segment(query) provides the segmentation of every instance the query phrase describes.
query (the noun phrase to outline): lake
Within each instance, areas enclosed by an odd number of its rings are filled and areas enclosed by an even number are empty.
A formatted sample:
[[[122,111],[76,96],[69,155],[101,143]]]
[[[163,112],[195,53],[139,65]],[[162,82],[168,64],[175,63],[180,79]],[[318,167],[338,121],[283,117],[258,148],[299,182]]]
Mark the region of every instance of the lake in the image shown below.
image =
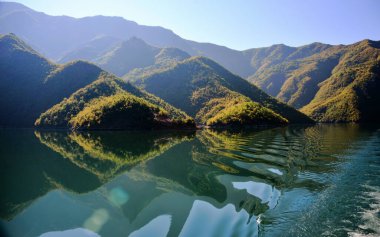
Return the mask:
[[[239,131],[219,131],[211,130],[187,131],[99,132],[36,131],[29,129],[0,129],[1,178],[0,211],[0,235],[13,237],[40,236],[47,237],[80,236],[159,236],[341,236],[380,236],[380,125],[333,125],[293,126],[275,128],[248,129]]]

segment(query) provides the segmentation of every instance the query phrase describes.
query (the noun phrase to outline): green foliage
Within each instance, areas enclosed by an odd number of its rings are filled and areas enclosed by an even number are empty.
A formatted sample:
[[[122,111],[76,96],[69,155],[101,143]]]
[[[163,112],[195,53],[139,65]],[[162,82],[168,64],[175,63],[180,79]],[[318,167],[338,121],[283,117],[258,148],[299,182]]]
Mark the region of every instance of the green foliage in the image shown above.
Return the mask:
[[[207,125],[212,126],[222,126],[227,125],[238,126],[249,125],[272,124],[283,124],[288,123],[288,120],[284,118],[280,115],[269,109],[251,100],[247,97],[241,95],[235,92],[233,92],[228,95],[224,97],[220,98],[216,98],[212,99],[206,103],[202,109],[198,113],[196,119]]]
[[[224,97],[209,99],[211,100],[207,101],[198,113],[196,119],[202,123],[207,125],[207,121],[218,114],[218,113],[227,108],[235,106],[241,103],[250,102],[252,101],[248,98],[244,96],[239,95],[238,93],[232,92]]]
[[[194,127],[194,121],[189,116],[158,98],[150,94],[140,90],[130,84],[123,81],[107,73],[103,73],[98,80],[79,90],[66,99],[51,108],[45,112],[36,120],[35,125],[41,127],[67,127],[85,129],[119,129],[145,127],[145,128],[154,127]],[[122,103],[128,104],[126,97],[131,98],[131,101],[135,102],[133,107],[123,107]],[[154,120],[145,120],[153,116]],[[134,126],[131,120],[136,119]],[[152,108],[160,109],[158,111]],[[103,104],[108,102],[109,105]]]
[[[250,65],[252,69],[253,73],[247,76],[259,75],[262,74],[265,70],[269,68],[274,67],[282,63],[300,59],[306,58],[317,53],[323,52],[325,50],[331,47],[331,45],[324,44],[318,43],[314,43],[299,47],[291,47],[281,44],[274,45],[269,47],[259,48],[247,50],[245,52],[250,58]]]
[[[380,43],[376,41],[365,40],[354,44],[346,46],[332,46],[320,52],[309,57],[295,60],[288,60],[267,68],[257,73],[249,79],[265,91],[290,105],[294,106],[318,121],[323,122],[374,122],[379,120],[377,115],[380,111],[378,104],[380,100],[378,93],[380,86],[379,80]]]
[[[256,102],[265,107],[272,110],[276,113],[280,114],[292,122],[312,122],[309,118],[301,113],[269,96],[255,86],[249,83],[245,80],[231,73],[216,63],[209,59],[202,57],[193,57],[165,68],[159,71],[155,71],[152,73],[146,73],[145,76],[141,76],[132,80],[136,85],[158,96],[176,107],[181,109],[190,115],[195,117],[198,123],[206,124],[208,118],[215,116],[216,112],[229,106],[228,101],[232,99],[239,100],[243,100],[247,102]]]
[[[338,64],[341,53],[341,50],[334,47],[331,47],[319,54],[313,55],[308,58],[302,58],[294,60],[288,60],[260,70],[247,80],[254,82],[258,86],[271,95],[276,97],[294,107],[300,108],[310,102],[318,89],[318,84],[331,74],[331,70]]]
[[[0,69],[1,73],[0,84],[0,110],[2,114],[0,118],[0,126],[21,126],[26,127],[31,126],[41,113],[82,87],[88,84],[97,78],[101,71],[97,66],[88,63],[79,61],[60,66],[53,64],[32,49],[14,35],[10,34],[0,36]]]
[[[127,93],[120,93],[115,95],[106,97],[101,97],[93,100],[81,111],[74,117],[69,122],[74,129],[119,129],[142,128],[151,128],[157,126],[161,123],[168,121],[168,112],[142,99]]]
[[[289,122],[284,118],[271,110],[264,107],[254,102],[245,102],[243,103],[237,104],[233,106],[225,108],[213,117],[207,120],[207,125],[211,126],[232,125],[249,125],[272,124],[285,124]]]
[[[122,93],[127,93],[145,102],[139,107],[152,109],[151,104],[157,107],[159,111],[152,110],[155,123],[168,127],[179,126],[194,127],[194,121],[184,113],[166,103],[162,100],[135,87],[103,71],[95,65],[81,61],[77,61],[62,65],[56,65],[51,63],[34,51],[13,34],[0,36],[0,48],[2,52],[0,56],[0,68],[2,72],[2,77],[0,81],[0,109],[3,114],[0,118],[0,126],[22,126],[29,127],[34,125],[44,127],[71,127],[70,121],[85,109],[87,105],[91,105],[92,100],[102,97],[102,99]],[[124,123],[116,124],[102,123],[102,126],[112,128],[125,127],[128,119]],[[104,110],[104,116],[109,116],[111,110],[104,106],[96,111]],[[142,109],[141,114],[134,110],[130,117],[147,115]],[[158,120],[162,114],[166,118]],[[94,104],[91,108],[95,110]],[[90,122],[90,117],[86,117]]]

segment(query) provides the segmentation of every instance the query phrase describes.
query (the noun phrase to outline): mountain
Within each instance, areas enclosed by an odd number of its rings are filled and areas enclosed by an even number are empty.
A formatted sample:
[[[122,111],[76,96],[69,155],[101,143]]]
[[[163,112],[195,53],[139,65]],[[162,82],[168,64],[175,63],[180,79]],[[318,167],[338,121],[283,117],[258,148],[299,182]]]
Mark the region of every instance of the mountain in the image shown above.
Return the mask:
[[[182,112],[154,96],[144,92],[89,63],[81,61],[77,61],[61,65],[51,63],[14,35],[0,35],[0,69],[2,73],[0,79],[0,109],[2,113],[0,120],[0,125],[7,127],[31,127],[42,112],[48,110],[35,124],[46,127],[52,126],[101,129],[109,128],[120,129],[130,126],[141,127],[151,127],[194,126],[194,121]],[[60,116],[49,117],[49,112],[58,112]],[[67,109],[59,112],[60,108]]]
[[[139,87],[157,96],[194,117],[198,123],[210,125],[223,125],[273,123],[279,124],[288,122],[312,122],[307,116],[284,104],[271,97],[253,85],[238,76],[233,74],[215,62],[205,57],[192,57],[152,73],[132,74],[127,74],[125,79],[133,83]]]
[[[132,78],[144,76],[151,75],[157,72],[160,72],[166,69],[179,62],[191,57],[190,55],[183,51],[179,49],[175,48],[163,48],[159,50],[159,51],[155,56],[154,54],[154,59],[152,58],[150,59],[151,65],[146,67],[137,67],[128,71],[128,72],[123,75],[123,78]],[[128,70],[123,70],[126,71]]]
[[[117,46],[98,58],[94,60],[100,67],[119,76],[122,76],[131,70],[135,68],[141,68],[149,66],[154,64],[155,55],[159,53],[159,48],[151,46],[147,44],[143,41],[134,37],[130,39],[121,43]]]
[[[347,46],[342,45],[329,47],[321,52],[317,53],[305,58],[299,58],[286,60],[267,67],[248,79],[268,93],[286,103],[299,109],[316,120],[323,122],[370,122],[379,121],[378,115],[380,110],[377,105],[380,101],[380,98],[377,93],[380,88],[380,41],[363,40],[363,41]]]
[[[378,98],[375,92],[378,87],[378,41],[365,40],[351,45],[331,45],[320,43],[314,43],[299,47],[292,47],[281,44],[260,48],[239,51],[212,44],[195,42],[183,39],[169,30],[159,27],[143,26],[119,17],[94,16],[77,19],[65,16],[50,16],[33,10],[17,3],[0,2],[0,33],[13,32],[18,34],[32,46],[50,58],[64,62],[73,59],[86,59],[115,74],[128,80],[143,77],[147,78],[170,70],[175,63],[195,55],[205,56],[215,61],[233,73],[245,78],[272,96],[300,110],[316,120],[323,122],[363,122],[378,121],[376,114],[378,110],[376,105]],[[12,93],[8,90],[3,96],[13,97]],[[26,110],[31,106],[25,103]],[[55,64],[48,62],[53,68]],[[165,58],[161,55],[170,55]]]
[[[90,41],[78,46],[74,49],[64,54],[64,56],[59,59],[58,60],[59,63],[65,63],[76,60],[82,60],[91,61],[101,56],[106,53],[119,44],[122,40],[114,37],[106,36],[101,36],[95,38],[91,40]]]
[[[3,164],[0,168],[0,183],[3,190],[0,194],[0,217],[8,221],[12,220],[18,214],[34,203],[37,199],[43,196],[48,192],[59,189],[72,193],[82,194],[91,192],[137,165],[157,157],[178,144],[193,139],[196,131],[147,131],[143,132],[137,131],[127,131],[114,133],[106,132],[75,132],[60,130],[43,130],[35,131],[28,129],[16,131],[6,129],[0,131],[1,148],[2,154],[1,158]]]
[[[40,113],[57,103],[75,91],[91,82],[100,75],[101,69],[94,65],[84,62],[78,61],[63,65],[57,65],[52,63],[40,55],[13,34],[0,35],[0,69],[1,73],[0,78],[0,109],[2,113],[0,120],[0,126],[31,126]]]
[[[320,43],[314,43],[299,47],[292,47],[280,44],[268,47],[248,49],[240,51],[209,43],[201,43],[183,39],[171,31],[160,27],[144,26],[120,17],[97,16],[80,18],[76,18],[65,16],[51,16],[31,9],[19,3],[5,2],[0,2],[0,33],[15,33],[44,55],[53,60],[59,60],[59,62],[66,62],[70,60],[81,59],[94,61],[121,41],[136,37],[155,47],[163,48],[168,47],[177,48],[193,56],[205,56],[215,61],[233,73],[251,81],[270,94],[276,96],[284,81],[284,74],[278,74],[279,67],[288,67],[287,71],[296,66],[298,61],[318,54],[322,54],[326,51],[341,47],[341,45],[334,46]],[[268,72],[274,74],[269,81],[265,79]],[[303,107],[297,102],[289,102],[298,108]],[[110,40],[110,44],[103,44],[99,42],[106,42]],[[116,75],[122,76],[117,70]],[[308,100],[313,96],[309,95]],[[286,62],[287,66],[282,64]]]
[[[170,64],[174,62],[183,60],[191,56],[183,51],[179,49],[173,48],[160,48],[149,45],[142,40],[135,37],[130,39],[122,42],[111,49],[107,52],[97,58],[91,60],[102,68],[119,76],[123,76],[129,72],[134,69],[144,68],[152,66],[161,68],[163,66]]]
[[[150,45],[161,48],[171,47],[180,49],[193,56],[204,56],[212,59],[217,62],[230,71],[245,78],[252,75],[263,65],[268,65],[269,61],[278,61],[285,57],[303,57],[311,53],[316,52],[330,46],[314,44],[307,46],[298,48],[281,45],[277,45],[270,47],[240,51],[209,43],[201,43],[184,39],[167,29],[160,27],[156,27],[139,25],[135,22],[126,20],[120,17],[97,16],[80,18],[76,18],[65,16],[52,16],[39,12],[37,12],[19,3],[5,2],[0,2],[0,33],[15,33],[48,58],[62,62],[67,62],[68,60],[83,59],[93,61],[103,53],[109,50],[109,45],[99,44],[93,48],[94,43],[101,39],[104,41],[111,39],[116,39],[125,40],[136,37],[141,39]],[[278,56],[279,53],[283,55]]]
[[[52,16],[39,12],[33,10],[19,3],[5,2],[0,2],[0,33],[8,33],[12,32],[19,36],[26,41],[40,52],[53,60],[57,60],[63,57],[67,53],[81,45],[85,44],[99,37],[106,36],[126,40],[134,36],[142,39],[148,43],[157,47],[176,47],[189,52],[193,51],[186,41],[171,31],[161,27],[145,26],[139,25],[135,22],[126,20],[120,17],[112,17],[100,16],[86,17],[77,19],[72,17],[64,16]]]
[[[120,174],[124,173],[132,167],[142,162],[149,160],[158,156],[177,144],[193,139],[196,131],[146,131],[142,133],[138,131],[125,131],[118,133],[110,133],[106,131],[92,131],[81,132],[51,131],[47,131],[36,131],[35,134],[41,143],[58,153],[71,163],[94,175],[104,184],[116,176]]]
[[[140,90],[135,87],[108,73],[103,72],[97,80],[72,94],[69,98],[65,99],[42,114],[36,121],[35,125],[39,127],[60,127],[78,129],[125,129],[148,128],[171,127],[194,127],[194,120],[181,111],[168,104],[157,97]]]

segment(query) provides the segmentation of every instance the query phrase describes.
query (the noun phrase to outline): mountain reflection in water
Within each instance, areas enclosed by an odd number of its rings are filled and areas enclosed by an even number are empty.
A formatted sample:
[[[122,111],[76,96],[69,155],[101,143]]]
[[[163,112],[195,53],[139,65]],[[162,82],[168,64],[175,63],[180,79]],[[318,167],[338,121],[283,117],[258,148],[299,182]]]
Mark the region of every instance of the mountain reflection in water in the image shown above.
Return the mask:
[[[344,125],[315,125],[233,131],[201,130],[197,131],[91,132],[72,133],[63,131],[0,130],[1,166],[1,227],[4,236],[63,236],[67,233],[75,233],[79,236],[138,236],[312,236],[324,234],[343,235],[355,233],[375,235],[380,233],[379,222],[375,206],[379,196],[380,132],[374,126]],[[348,205],[352,210],[339,206],[333,199]],[[352,180],[352,174],[367,174]],[[319,205],[330,207],[329,212]],[[365,223],[370,218],[371,224]]]

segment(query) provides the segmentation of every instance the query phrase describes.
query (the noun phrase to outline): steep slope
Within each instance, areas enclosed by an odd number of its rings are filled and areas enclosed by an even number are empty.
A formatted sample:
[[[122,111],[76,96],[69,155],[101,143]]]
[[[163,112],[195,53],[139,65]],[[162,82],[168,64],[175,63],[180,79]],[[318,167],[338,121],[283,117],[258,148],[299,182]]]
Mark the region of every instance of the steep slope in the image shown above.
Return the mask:
[[[241,113],[238,120],[245,121],[241,116],[253,115],[252,111],[264,109],[271,110],[264,114],[271,117],[263,120],[259,123],[265,123],[280,117],[276,122],[281,123],[288,119],[291,122],[312,122],[308,117],[286,105],[269,96],[255,86],[249,83],[245,80],[231,73],[213,61],[203,57],[193,57],[151,74],[145,74],[135,77],[126,77],[126,79],[149,92],[158,96],[176,107],[181,109],[190,115],[196,117],[197,122],[213,125],[212,121],[222,114],[229,114],[231,111],[231,107],[241,108],[245,108],[245,113]],[[241,103],[251,103],[256,101],[257,103],[246,106]],[[256,118],[250,117],[252,121]]]
[[[301,107],[313,98],[302,98],[307,95],[301,92],[308,90],[314,90],[319,82],[330,75],[333,67],[337,64],[342,53],[343,46],[335,46],[318,54],[316,54],[306,58],[300,58],[293,60],[287,60],[284,62],[277,63],[262,69],[248,79],[249,80],[269,94],[297,108]]]
[[[42,112],[53,106],[52,111],[57,112],[61,105],[66,105],[66,102],[73,102],[69,110],[60,111],[60,116],[49,117],[49,113],[44,114],[43,119],[39,119],[36,125],[69,127],[68,120],[78,114],[78,120],[72,120],[71,127],[80,128],[107,128],[122,129],[132,127],[153,127],[194,126],[193,120],[183,113],[154,96],[141,91],[136,88],[105,72],[95,65],[82,61],[78,61],[62,65],[52,64],[19,39],[13,34],[0,36],[0,69],[2,73],[0,80],[0,110],[2,114],[0,121],[0,126],[31,127]],[[73,94],[69,99],[64,99]],[[74,97],[79,93],[80,97]],[[80,90],[77,94],[73,92]],[[114,96],[109,98],[103,96]]]
[[[281,44],[275,45],[268,47],[253,49],[246,50],[246,53],[251,54],[250,59],[251,57],[251,66],[255,72],[259,72],[264,69],[282,62],[286,61],[299,59],[304,58],[323,51],[327,49],[332,46],[328,45],[319,43],[312,43],[312,44],[299,47],[292,47]]]
[[[0,80],[0,110],[2,113],[0,120],[0,126],[32,126],[35,120],[39,115],[43,111],[57,103],[75,91],[95,80],[102,70],[94,65],[79,61],[64,65],[57,65],[53,64],[41,56],[13,34],[0,36],[0,69],[1,73]]]
[[[351,46],[341,58],[339,63],[333,70],[331,76],[319,84],[319,89],[312,101],[301,109],[303,111],[319,121],[326,122],[379,122],[380,106],[380,96],[379,92],[380,88],[380,41],[372,41],[366,40]]]
[[[346,46],[333,46],[319,53],[306,58],[292,60],[280,63],[266,68],[248,79],[271,95],[297,108],[310,115],[315,119],[325,122],[348,122],[373,121],[377,119],[375,115],[378,110],[375,105],[379,100],[375,92],[378,87],[379,73],[378,69],[379,61],[379,42],[373,41],[365,40],[355,44]]]
[[[36,121],[35,125],[39,127],[58,127],[78,129],[125,129],[171,127],[195,127],[194,121],[189,116],[168,104],[155,96],[144,92],[108,73],[103,72],[97,80],[74,93],[67,99],[65,99],[42,114]]]

